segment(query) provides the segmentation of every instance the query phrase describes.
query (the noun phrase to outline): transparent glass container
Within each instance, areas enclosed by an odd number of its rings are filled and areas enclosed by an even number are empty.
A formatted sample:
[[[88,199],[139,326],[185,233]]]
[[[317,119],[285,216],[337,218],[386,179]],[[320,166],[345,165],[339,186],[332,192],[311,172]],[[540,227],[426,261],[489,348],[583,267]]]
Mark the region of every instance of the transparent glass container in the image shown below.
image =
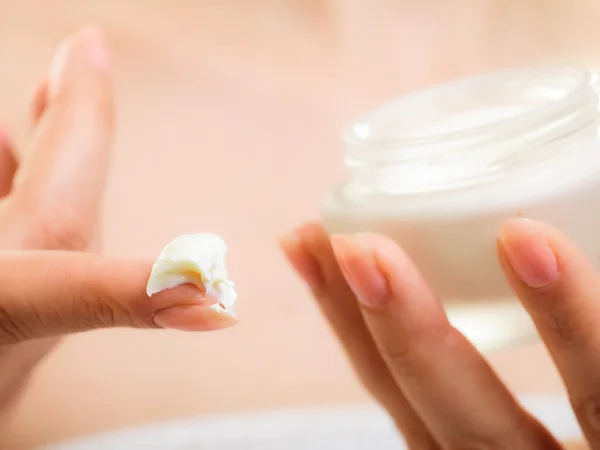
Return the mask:
[[[547,222],[559,228],[579,244],[596,266],[600,266],[600,176],[599,101],[596,73],[576,68],[540,68],[493,73],[437,86],[401,97],[358,120],[345,130],[347,178],[326,196],[323,209],[324,222],[330,233],[378,232],[393,238],[413,259],[446,307],[451,321],[480,349],[485,351],[512,346],[535,339],[536,332],[531,320],[508,286],[497,259],[496,246],[497,229],[504,220],[520,216]]]

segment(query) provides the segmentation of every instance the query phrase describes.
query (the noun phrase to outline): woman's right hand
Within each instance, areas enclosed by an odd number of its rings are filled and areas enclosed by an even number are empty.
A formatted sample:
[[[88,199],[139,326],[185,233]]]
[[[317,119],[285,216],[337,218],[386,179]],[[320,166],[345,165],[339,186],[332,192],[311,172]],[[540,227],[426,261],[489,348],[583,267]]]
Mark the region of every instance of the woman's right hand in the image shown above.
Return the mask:
[[[344,235],[330,237],[320,224],[308,224],[282,240],[282,247],[293,267],[307,283],[340,340],[363,384],[391,415],[412,450],[484,449],[547,450],[563,448],[540,423],[522,407],[483,358],[459,331],[451,326],[442,306],[408,256],[389,238],[372,234]],[[508,221],[500,229],[498,241],[499,260],[512,287],[533,319],[567,387],[572,405],[591,448],[600,449],[600,347],[600,277],[588,260],[566,236],[549,226],[522,218]]]

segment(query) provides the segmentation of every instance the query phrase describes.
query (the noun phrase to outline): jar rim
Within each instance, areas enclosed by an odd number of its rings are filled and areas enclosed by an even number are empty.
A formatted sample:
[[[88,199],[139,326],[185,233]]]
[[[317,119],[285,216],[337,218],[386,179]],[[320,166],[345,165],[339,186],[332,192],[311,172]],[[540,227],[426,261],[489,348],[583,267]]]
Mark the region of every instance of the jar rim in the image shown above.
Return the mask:
[[[586,97],[599,78],[596,73],[586,69],[575,67],[561,67],[559,68],[535,68],[513,69],[481,74],[440,84],[435,86],[411,92],[377,108],[353,122],[343,130],[342,137],[346,145],[359,151],[369,147],[376,146],[383,149],[387,147],[417,147],[439,141],[448,141],[492,133],[497,134],[519,126],[533,126],[546,120],[559,113],[566,114]],[[562,79],[571,81],[571,89],[565,89],[562,97],[540,105],[535,106],[526,111],[499,120],[491,121],[482,124],[447,132],[433,133],[423,136],[412,137],[402,136],[387,138],[379,138],[369,133],[369,129],[382,117],[411,104],[422,105],[427,102],[427,97],[435,97],[439,100],[446,96],[467,90],[484,87],[493,88],[503,84],[523,83],[524,87],[533,80],[539,80],[544,77],[547,81]]]
[[[597,73],[588,70],[568,67],[558,68],[514,69],[481,75],[443,84],[406,95],[375,110],[345,130],[346,151],[345,162],[350,171],[352,183],[370,191],[403,193],[447,190],[480,185],[533,170],[538,166],[563,157],[564,152],[580,155],[587,150],[586,143],[597,135],[600,121],[600,101]]]

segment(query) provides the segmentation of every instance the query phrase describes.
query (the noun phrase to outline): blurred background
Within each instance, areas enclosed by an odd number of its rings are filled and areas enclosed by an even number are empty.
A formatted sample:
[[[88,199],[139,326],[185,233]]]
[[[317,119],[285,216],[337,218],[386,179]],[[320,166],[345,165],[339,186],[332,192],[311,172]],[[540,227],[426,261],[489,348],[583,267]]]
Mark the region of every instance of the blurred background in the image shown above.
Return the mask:
[[[154,258],[168,240],[184,232],[215,231],[229,243],[229,269],[239,288],[239,326],[223,332],[206,334],[112,330],[72,336],[40,367],[7,432],[0,437],[0,448],[28,448],[60,439],[152,421],[201,414],[368,402],[335,342],[305,290],[278,253],[274,237],[303,221],[317,217],[321,196],[343,176],[340,128],[356,115],[403,92],[451,78],[497,68],[548,62],[574,63],[595,67],[600,61],[600,0],[261,0],[131,0],[127,1],[71,0],[0,0],[0,120],[21,143],[25,137],[27,91],[41,78],[60,39],[83,25],[97,25],[106,35],[114,54],[118,101],[118,134],[106,205],[103,248],[107,254]],[[535,345],[490,356],[492,363],[518,393],[556,393],[563,388],[542,347]]]

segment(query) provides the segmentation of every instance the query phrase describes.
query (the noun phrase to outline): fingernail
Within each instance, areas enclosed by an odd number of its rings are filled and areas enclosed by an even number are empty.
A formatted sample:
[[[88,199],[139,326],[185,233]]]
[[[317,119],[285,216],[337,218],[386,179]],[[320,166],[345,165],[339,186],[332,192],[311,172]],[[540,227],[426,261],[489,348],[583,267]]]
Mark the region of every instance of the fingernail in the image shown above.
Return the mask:
[[[155,324],[161,328],[175,329],[185,331],[211,331],[231,327],[237,323],[236,319],[227,313],[222,311],[205,306],[195,305],[187,305],[185,306],[173,306],[159,311],[155,314],[153,319]]]
[[[558,261],[554,252],[548,243],[546,236],[540,227],[530,220],[523,218],[510,220],[502,226],[499,232],[499,239],[508,262],[517,277],[526,285],[532,288],[541,288],[550,284],[558,279],[559,275]]]
[[[365,307],[376,308],[383,306],[388,301],[388,285],[387,280],[381,271],[376,261],[374,252],[368,241],[366,236],[360,234],[355,236],[341,235],[334,235],[332,238],[332,244],[335,255],[346,280],[357,297],[358,301]]]
[[[82,31],[80,36],[85,45],[87,58],[92,65],[98,69],[103,70],[109,70],[111,66],[111,56],[107,45],[102,35],[96,29],[89,28]]]
[[[318,289],[322,287],[324,283],[319,263],[316,260],[311,253],[306,250],[303,246],[299,232],[291,232],[279,237],[278,241],[288,260],[301,279],[313,289]]]

